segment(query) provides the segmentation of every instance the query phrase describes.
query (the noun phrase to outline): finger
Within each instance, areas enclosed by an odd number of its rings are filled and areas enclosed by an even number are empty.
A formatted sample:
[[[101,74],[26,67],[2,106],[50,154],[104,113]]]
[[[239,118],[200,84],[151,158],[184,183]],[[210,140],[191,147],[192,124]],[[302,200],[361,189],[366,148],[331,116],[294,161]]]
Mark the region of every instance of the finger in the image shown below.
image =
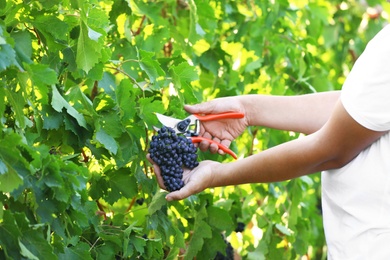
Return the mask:
[[[154,173],[156,177],[157,181],[159,185],[162,189],[167,190],[167,188],[165,187],[163,179],[161,175],[161,171],[158,165],[151,159],[150,154],[146,154],[148,155],[146,156],[149,162],[151,162],[151,163],[153,167]]]
[[[172,192],[171,192],[166,195],[166,199],[167,201],[180,200],[184,199],[188,197],[193,194],[188,188],[184,187],[182,189]]]
[[[210,152],[213,153],[217,153],[219,149],[218,145],[215,143],[211,143],[209,147]],[[213,141],[214,141],[218,143],[220,143],[220,139],[215,137],[214,136]]]
[[[204,140],[199,143],[199,149],[204,152],[208,150],[210,146],[210,143],[209,142]],[[211,139],[212,137],[210,133],[206,132],[203,135],[203,137],[207,139]]]
[[[151,159],[149,152],[146,156],[147,159],[152,165],[156,163]]]
[[[231,143],[231,140],[227,139],[225,139],[221,141],[221,144],[224,145],[224,146],[229,148]]]
[[[167,190],[167,188],[166,188],[162,177],[160,171],[159,167],[157,165],[153,165],[154,170],[157,181],[160,187],[161,188],[165,190]]]

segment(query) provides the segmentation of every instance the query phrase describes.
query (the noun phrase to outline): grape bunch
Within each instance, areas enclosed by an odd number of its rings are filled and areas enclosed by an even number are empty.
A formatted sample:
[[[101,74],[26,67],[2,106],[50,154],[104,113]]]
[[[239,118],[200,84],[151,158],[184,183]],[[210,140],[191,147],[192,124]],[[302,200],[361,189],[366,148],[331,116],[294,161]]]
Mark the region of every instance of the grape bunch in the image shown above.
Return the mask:
[[[193,144],[191,140],[181,135],[177,135],[173,129],[169,127],[163,126],[152,138],[149,149],[150,157],[160,168],[165,187],[171,192],[180,189],[185,185],[182,179],[183,175],[183,169],[184,167],[192,169],[198,166],[197,155],[196,153],[197,149]]]

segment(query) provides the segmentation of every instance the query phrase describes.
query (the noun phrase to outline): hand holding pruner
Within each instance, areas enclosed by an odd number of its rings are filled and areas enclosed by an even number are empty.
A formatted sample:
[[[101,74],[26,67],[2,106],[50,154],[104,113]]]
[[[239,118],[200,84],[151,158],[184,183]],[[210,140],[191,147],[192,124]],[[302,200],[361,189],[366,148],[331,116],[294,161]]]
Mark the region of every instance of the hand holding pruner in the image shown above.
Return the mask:
[[[176,134],[182,134],[191,139],[192,143],[199,143],[202,141],[206,141],[217,145],[219,149],[230,155],[237,160],[237,155],[231,150],[222,144],[210,139],[199,136],[200,130],[200,121],[210,121],[222,119],[239,119],[244,118],[244,113],[236,112],[224,112],[226,113],[214,114],[209,114],[205,115],[193,114],[189,116],[184,119],[179,119],[175,118],[156,113],[158,120],[164,125],[173,129]]]

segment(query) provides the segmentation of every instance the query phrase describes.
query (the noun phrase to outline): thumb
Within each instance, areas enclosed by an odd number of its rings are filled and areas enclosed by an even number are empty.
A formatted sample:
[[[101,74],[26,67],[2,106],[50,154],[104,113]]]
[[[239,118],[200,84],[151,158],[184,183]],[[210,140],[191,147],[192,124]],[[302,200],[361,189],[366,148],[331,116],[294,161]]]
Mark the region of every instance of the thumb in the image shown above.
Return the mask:
[[[214,110],[216,109],[215,105],[213,101],[208,101],[210,102],[199,103],[201,104],[189,105],[184,105],[184,109],[189,113],[194,114],[209,114],[219,112],[219,111]]]

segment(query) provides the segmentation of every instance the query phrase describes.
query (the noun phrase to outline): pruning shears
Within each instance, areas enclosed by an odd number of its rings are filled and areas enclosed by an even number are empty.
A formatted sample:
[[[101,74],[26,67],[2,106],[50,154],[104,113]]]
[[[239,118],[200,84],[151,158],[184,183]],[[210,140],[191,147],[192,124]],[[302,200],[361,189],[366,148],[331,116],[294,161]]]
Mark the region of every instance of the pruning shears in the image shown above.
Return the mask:
[[[200,121],[210,121],[222,119],[239,119],[244,118],[244,113],[238,112],[224,112],[226,113],[202,115],[198,114],[192,114],[184,119],[179,119],[171,117],[156,113],[158,120],[165,126],[172,128],[176,134],[182,134],[187,137],[191,139],[192,143],[199,143],[202,141],[206,141],[217,145],[219,149],[230,155],[235,159],[237,159],[237,155],[231,150],[225,146],[213,140],[203,137],[199,136],[200,130]]]

